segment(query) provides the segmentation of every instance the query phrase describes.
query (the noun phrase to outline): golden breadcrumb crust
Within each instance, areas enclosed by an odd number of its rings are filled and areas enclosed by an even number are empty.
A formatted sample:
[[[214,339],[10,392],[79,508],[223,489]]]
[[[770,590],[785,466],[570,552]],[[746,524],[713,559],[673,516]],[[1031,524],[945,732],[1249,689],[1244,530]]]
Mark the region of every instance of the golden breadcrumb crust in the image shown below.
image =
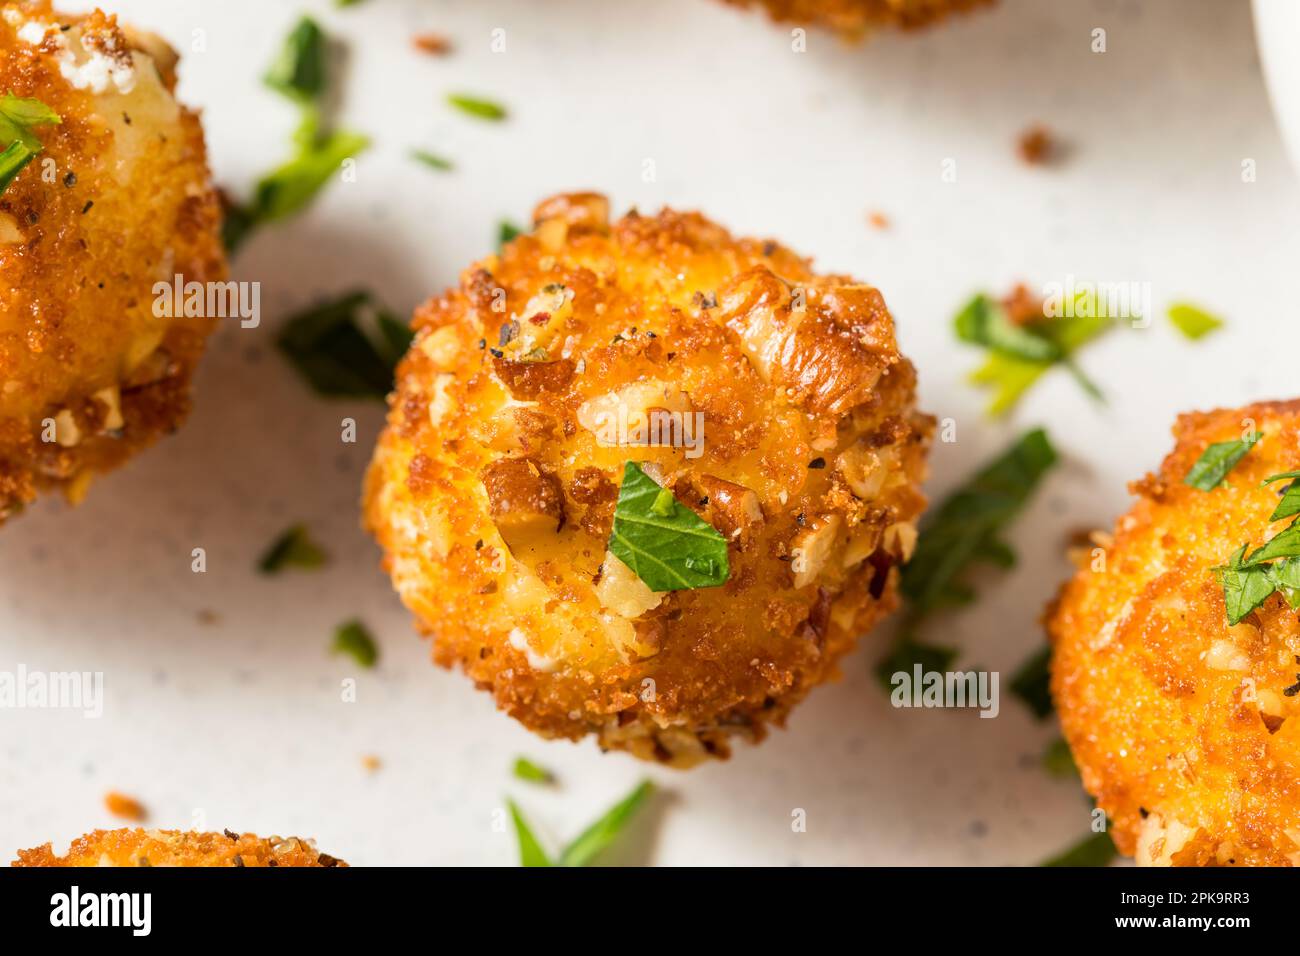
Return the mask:
[[[1211,569],[1224,564],[1247,541],[1254,549],[1287,525],[1268,521],[1287,482],[1260,487],[1265,477],[1300,468],[1300,400],[1182,415],[1175,428],[1176,444],[1160,471],[1131,486],[1139,501],[1117,522],[1112,543],[1101,535],[1103,550],[1081,557],[1085,565],[1064,588],[1046,623],[1055,648],[1051,683],[1061,722],[1086,786],[1112,820],[1116,846],[1142,863],[1189,865],[1286,865],[1300,862],[1300,638],[1300,616],[1276,593],[1237,626],[1228,626],[1222,590]],[[1206,493],[1183,483],[1187,472],[1211,443],[1236,439],[1253,426],[1263,437],[1215,490]]]
[[[54,855],[51,843],[29,850],[20,850],[12,867],[163,867],[347,867],[346,863],[316,850],[312,841],[294,837],[263,839],[251,834],[136,829],[96,830],[74,840],[65,856]]]
[[[723,0],[730,4],[741,7],[762,6],[774,21],[817,26],[830,29],[849,37],[858,37],[882,28],[909,30],[924,28],[954,13],[961,13],[994,4],[997,0]]]
[[[896,603],[894,567],[910,554],[924,500],[919,488],[934,420],[914,410],[915,372],[895,345],[893,321],[878,290],[843,276],[816,276],[805,261],[773,241],[738,239],[697,213],[630,214],[610,225],[604,197],[579,193],[547,199],[535,211],[535,229],[463,272],[461,284],[416,311],[417,340],[398,369],[398,388],[366,482],[364,520],[386,551],[385,565],[443,666],[459,665],[510,714],[544,736],[597,735],[601,745],[679,766],[728,755],[733,734],[756,741],[814,686],[834,676],[838,659]],[[605,549],[626,461],[633,460],[728,539],[731,574],[724,587],[654,593]],[[598,423],[622,409],[631,425],[666,411],[703,420],[703,449],[615,443]]]
[[[0,5],[0,92],[39,100],[60,115],[63,123],[34,130],[45,147],[0,197],[0,523],[43,489],[56,488],[78,501],[94,475],[121,464],[137,450],[179,426],[188,412],[191,375],[213,323],[207,318],[156,318],[154,284],[180,274],[197,283],[224,279],[225,265],[219,234],[220,211],[206,166],[204,140],[197,116],[179,107],[173,98],[175,54],[155,38],[130,34],[101,12],[73,17],[56,14],[47,1]],[[134,74],[133,87],[79,88],[62,72],[73,58],[101,55]]]

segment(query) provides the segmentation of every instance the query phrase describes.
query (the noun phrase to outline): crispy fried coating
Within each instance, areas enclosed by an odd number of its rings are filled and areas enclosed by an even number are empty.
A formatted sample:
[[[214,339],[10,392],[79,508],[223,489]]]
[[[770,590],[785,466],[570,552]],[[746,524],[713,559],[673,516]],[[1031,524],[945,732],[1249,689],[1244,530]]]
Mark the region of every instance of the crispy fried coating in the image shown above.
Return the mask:
[[[137,829],[96,830],[74,840],[65,856],[54,855],[51,843],[29,850],[20,850],[13,867],[345,867],[346,863],[316,850],[313,841],[294,837],[262,839],[252,834]]]
[[[129,33],[102,12],[70,17],[55,13],[47,0],[0,5],[0,92],[41,101],[62,117],[62,124],[35,130],[44,148],[0,197],[0,523],[43,489],[61,489],[72,501],[80,500],[93,476],[122,463],[137,450],[178,427],[188,411],[190,378],[213,322],[206,318],[158,318],[153,285],[181,274],[187,283],[222,280],[226,269],[219,236],[220,211],[206,165],[204,140],[198,119],[173,99],[175,54],[156,38]]]
[[[896,347],[893,321],[878,290],[843,276],[817,276],[805,261],[775,242],[735,238],[697,213],[630,214],[610,225],[604,197],[578,194],[552,197],[536,209],[534,230],[464,271],[459,287],[429,301],[415,313],[416,341],[398,370],[398,388],[365,485],[364,520],[384,548],[386,568],[443,666],[458,665],[507,712],[544,737],[598,736],[600,745],[681,767],[728,754],[733,735],[756,741],[814,686],[835,676],[837,660],[895,604],[895,567],[909,556],[924,499],[919,489],[934,421],[914,409],[915,372]],[[656,593],[606,549],[624,466],[631,459],[728,540],[731,573],[724,587]],[[651,445],[640,430],[654,420],[702,425],[703,442],[694,449],[662,432]]]
[[[817,26],[830,29],[850,38],[856,38],[883,28],[912,30],[924,28],[954,13],[962,13],[993,4],[997,0],[723,0],[730,4],[741,7],[762,6],[774,21]]]
[[[1131,486],[1139,500],[1097,552],[1081,555],[1084,566],[1066,586],[1045,621],[1055,648],[1051,683],[1063,728],[1087,788],[1112,819],[1116,845],[1143,865],[1289,865],[1300,861],[1300,615],[1277,593],[1235,627],[1228,624],[1222,588],[1212,573],[1246,542],[1255,548],[1287,525],[1269,521],[1286,481],[1262,487],[1265,477],[1300,468],[1300,400],[1181,415],[1175,429],[1176,445],[1159,472]],[[1205,492],[1183,484],[1187,472],[1211,443],[1236,439],[1253,427],[1263,436],[1216,490]]]

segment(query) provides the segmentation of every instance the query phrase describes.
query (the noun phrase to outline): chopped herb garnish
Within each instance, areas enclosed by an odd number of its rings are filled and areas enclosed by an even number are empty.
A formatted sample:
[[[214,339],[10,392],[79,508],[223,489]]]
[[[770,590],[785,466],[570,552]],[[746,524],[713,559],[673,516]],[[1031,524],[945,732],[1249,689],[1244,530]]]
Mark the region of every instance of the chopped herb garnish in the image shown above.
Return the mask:
[[[719,532],[674,497],[669,502],[662,496],[665,491],[634,462],[627,462],[614,515],[614,524],[607,548],[655,592],[720,586],[728,580],[729,566],[726,540]]]
[[[1058,855],[1043,862],[1039,866],[1048,867],[1106,867],[1119,856],[1109,832],[1102,831],[1091,835]]]
[[[1278,481],[1289,480],[1290,484],[1286,486],[1282,493],[1282,498],[1277,508],[1270,517],[1270,521],[1275,521],[1300,514],[1300,471],[1293,471],[1270,476],[1262,483],[1266,486]]]
[[[316,568],[327,562],[327,555],[310,537],[304,525],[297,524],[284,531],[265,553],[258,563],[258,569],[265,574],[275,574],[287,567]]]
[[[1277,588],[1267,567],[1250,567],[1242,565],[1247,545],[1243,545],[1230,559],[1228,564],[1212,569],[1224,592],[1225,608],[1230,625],[1236,625],[1269,598]]]
[[[549,867],[553,865],[549,858],[526,821],[518,806],[513,800],[509,800],[508,805],[514,824],[519,844],[519,848],[521,865],[525,867]]]
[[[1168,310],[1168,317],[1177,330],[1190,340],[1196,341],[1224,326],[1223,320],[1189,303],[1178,303],[1170,306]]]
[[[891,690],[893,676],[898,673],[913,674],[916,665],[920,665],[923,673],[948,672],[959,654],[955,648],[923,644],[915,640],[911,633],[905,630],[888,655],[879,662],[876,668],[876,677],[886,690]]]
[[[286,40],[279,56],[265,76],[267,85],[293,99],[304,102],[316,100],[325,93],[327,84],[328,40],[318,24],[308,16],[300,18]]]
[[[507,115],[505,107],[493,101],[478,97],[462,94],[451,94],[446,98],[449,104],[462,112],[480,119],[491,121],[500,121],[505,119]]]
[[[1025,434],[1012,446],[953,494],[923,522],[915,554],[902,571],[901,586],[915,616],[943,606],[964,604],[973,599],[973,593],[955,580],[971,565],[985,560],[1005,567],[1015,554],[997,537],[1017,515],[1057,457],[1045,431],[1037,429]]]
[[[1078,777],[1078,770],[1073,758],[1071,750],[1063,737],[1057,737],[1051,741],[1045,749],[1041,757],[1041,764],[1050,776],[1061,778]]]
[[[62,124],[61,116],[36,99],[19,98],[10,92],[0,99],[0,147],[4,148],[0,155],[0,195],[5,191],[18,175],[44,147],[33,131],[37,127]]]
[[[1049,667],[1051,656],[1051,647],[1044,647],[1025,661],[1013,676],[1010,686],[1012,693],[1028,706],[1039,720],[1045,719],[1054,711],[1050,691],[1050,676]]]
[[[228,201],[223,236],[228,252],[233,253],[257,226],[289,217],[304,209],[328,183],[345,162],[354,158],[370,146],[370,138],[360,134],[329,129],[323,114],[328,97],[328,69],[329,41],[315,22],[304,16],[291,32],[280,55],[266,76],[267,85],[283,93],[300,106],[303,115],[293,137],[294,153],[289,160],[259,180],[253,200],[244,207]]]
[[[525,867],[548,867],[552,866],[583,867],[593,862],[616,841],[636,813],[647,800],[654,789],[651,781],[643,781],[625,798],[614,806],[564,849],[557,860],[552,861],[524,817],[521,810],[513,800],[507,800],[518,838],[521,865]],[[516,763],[515,774],[520,776],[519,766],[522,759]]]
[[[993,398],[985,411],[996,417],[1009,411],[1040,377],[1059,364],[1071,373],[1089,395],[1098,400],[1104,398],[1096,385],[1086,377],[1072,357],[1079,349],[1113,325],[1112,317],[1094,314],[1095,297],[1081,295],[1076,298],[1072,316],[1056,318],[1043,316],[1040,320],[1019,324],[1012,321],[1001,304],[985,295],[977,295],[957,315],[953,326],[959,340],[987,349],[986,362],[970,375],[971,383],[993,389]]]
[[[1237,464],[1254,446],[1262,436],[1258,432],[1245,438],[1211,444],[1202,454],[1183,479],[1185,484],[1203,491],[1212,491],[1221,483]]]
[[[368,292],[353,292],[336,300],[312,307],[290,318],[279,334],[277,346],[319,394],[332,397],[362,397],[383,400],[392,388],[394,369],[410,343],[412,334],[407,326],[374,302]]]
[[[638,785],[628,796],[614,806],[570,844],[562,853],[559,862],[561,866],[580,867],[588,865],[614,842],[640,807],[644,804],[654,789],[653,784],[647,780]]]
[[[523,757],[517,757],[513,766],[514,776],[522,780],[536,783],[549,784],[555,781],[554,773]]]
[[[453,163],[449,160],[443,157],[425,150],[416,149],[412,151],[411,155],[413,159],[422,164],[438,171],[450,171],[454,169]]]
[[[346,160],[353,158],[367,149],[371,141],[367,136],[348,132],[335,132],[311,148],[301,149],[298,155],[264,177],[259,181],[254,202],[247,214],[253,222],[260,224],[290,217],[305,208],[334,176]]]
[[[498,232],[498,249],[499,249],[522,234],[522,229],[511,222],[503,220],[499,223]]]
[[[356,619],[339,626],[336,630],[331,650],[335,654],[343,653],[350,656],[363,668],[373,668],[378,660],[379,653],[378,648],[368,630]]]

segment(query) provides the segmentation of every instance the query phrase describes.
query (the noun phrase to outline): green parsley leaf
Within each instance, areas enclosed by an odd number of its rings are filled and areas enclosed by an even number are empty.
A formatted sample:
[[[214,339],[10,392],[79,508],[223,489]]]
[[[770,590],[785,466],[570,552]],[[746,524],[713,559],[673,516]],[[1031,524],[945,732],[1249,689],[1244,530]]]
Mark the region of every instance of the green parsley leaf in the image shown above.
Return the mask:
[[[499,223],[498,234],[498,250],[506,244],[510,242],[523,233],[523,230],[511,222],[503,220]]]
[[[370,146],[371,140],[364,135],[342,131],[331,134],[314,149],[304,151],[259,181],[253,206],[254,218],[259,223],[281,220],[297,213],[307,206],[335,175],[345,161],[356,157]]]
[[[958,655],[958,651],[951,647],[923,644],[915,640],[910,632],[904,631],[903,635],[897,640],[889,654],[878,662],[875,672],[878,680],[886,691],[892,690],[893,676],[898,673],[913,674],[915,665],[920,664],[923,673],[938,672],[942,673],[950,670]]]
[[[20,142],[14,140],[0,155],[0,195],[4,192],[17,176],[30,162],[36,155]]]
[[[1254,552],[1243,562],[1244,566],[1255,567],[1278,558],[1284,558],[1300,556],[1300,518],[1274,537]]]
[[[965,485],[957,490],[923,522],[915,553],[902,571],[901,588],[915,614],[922,614],[941,606],[968,602],[974,595],[955,580],[975,561],[995,559],[1004,565],[1011,554],[998,535],[1018,514],[1046,472],[1057,462],[1057,456],[1045,431],[1038,429],[1028,432],[999,457],[988,464]]]
[[[446,98],[449,104],[462,112],[474,117],[490,121],[500,121],[505,119],[507,115],[505,107],[493,101],[464,94],[451,94]]]
[[[554,782],[555,778],[551,771],[541,767],[524,757],[517,757],[513,766],[513,775],[519,779],[536,783],[549,784]]]
[[[14,142],[19,142],[32,154],[42,152],[43,144],[31,130],[36,127],[62,124],[62,119],[58,114],[37,99],[17,97],[11,92],[0,98],[0,145],[7,147]]]
[[[309,17],[303,16],[286,38],[283,48],[263,80],[268,86],[299,102],[316,100],[326,92],[327,82],[328,42],[320,26]]]
[[[1061,778],[1078,778],[1078,770],[1073,758],[1071,750],[1063,737],[1058,737],[1049,742],[1040,759],[1043,767],[1050,776]]]
[[[339,626],[336,630],[331,651],[336,654],[342,653],[350,656],[363,668],[374,668],[380,652],[371,635],[361,622],[353,620]]]
[[[1185,476],[1184,484],[1208,492],[1218,487],[1235,466],[1254,446],[1263,436],[1257,433],[1249,438],[1220,442],[1209,445]]]
[[[1222,327],[1224,323],[1221,319],[1189,303],[1176,303],[1168,307],[1168,318],[1177,330],[1190,340],[1195,341],[1200,339]]]
[[[306,527],[300,523],[284,531],[267,550],[258,563],[258,570],[265,574],[275,574],[287,567],[316,568],[326,563],[328,555],[309,537]]]
[[[526,821],[520,809],[513,800],[509,800],[508,804],[514,824],[519,845],[520,859],[522,867],[549,867],[553,865],[551,861]]]
[[[1292,557],[1277,562],[1269,566],[1268,572],[1270,579],[1278,592],[1279,591],[1292,609],[1300,609],[1300,558]]]
[[[339,8],[345,8],[358,5],[363,1],[361,0],[335,0],[334,5]]]
[[[1114,325],[1111,316],[1095,315],[1095,298],[1080,294],[1076,299],[1073,317],[1047,318],[1030,326],[1018,326],[1010,321],[1000,304],[984,295],[978,295],[963,307],[954,321],[955,332],[961,341],[987,348],[988,355],[984,363],[969,376],[970,383],[993,390],[993,396],[985,412],[995,418],[1007,413],[1041,377],[1058,364],[1070,371],[1091,397],[1102,400],[1101,392],[1083,373],[1073,359],[1073,353]]]
[[[1291,484],[1288,485],[1277,508],[1270,517],[1269,521],[1275,521],[1300,514],[1300,471],[1293,471],[1267,477],[1262,484],[1266,485],[1282,480],[1291,480]]]
[[[9,91],[0,101],[0,146],[4,147],[0,155],[0,194],[6,191],[19,174],[43,148],[43,144],[32,131],[34,127],[62,124],[61,117],[39,100],[19,98]]]
[[[720,586],[727,581],[730,572],[726,540],[719,532],[674,498],[666,503],[662,497],[663,489],[643,471],[639,464],[629,461],[626,465],[615,512],[608,548],[654,591],[680,590]]]
[[[368,292],[358,291],[304,310],[287,320],[277,339],[277,346],[318,393],[328,397],[372,398],[383,401],[392,388],[395,368],[410,341],[410,329],[375,303]]]
[[[982,294],[978,294],[959,312],[954,321],[955,332],[961,341],[986,347],[1014,358],[1035,362],[1053,362],[1061,357],[1060,346],[1046,338],[1010,321],[1001,305]]]
[[[1024,702],[1039,720],[1044,719],[1052,714],[1054,708],[1050,692],[1050,673],[1051,647],[1044,647],[1028,658],[1013,676],[1010,686],[1012,693]]]
[[[1093,834],[1054,857],[1040,864],[1043,867],[1106,867],[1119,856],[1109,832],[1103,832]]]
[[[646,801],[654,789],[653,784],[647,780],[638,785],[632,792],[587,829],[564,850],[559,861],[560,865],[570,867],[586,866],[615,841],[630,820]]]
[[[453,163],[449,160],[443,157],[424,150],[417,149],[412,151],[411,155],[413,159],[433,169],[441,171],[450,171],[454,169]]]
[[[1242,565],[1247,546],[1243,544],[1226,565],[1212,569],[1224,592],[1225,608],[1230,625],[1236,625],[1264,602],[1277,589],[1270,575],[1270,570],[1265,567],[1249,567]]]

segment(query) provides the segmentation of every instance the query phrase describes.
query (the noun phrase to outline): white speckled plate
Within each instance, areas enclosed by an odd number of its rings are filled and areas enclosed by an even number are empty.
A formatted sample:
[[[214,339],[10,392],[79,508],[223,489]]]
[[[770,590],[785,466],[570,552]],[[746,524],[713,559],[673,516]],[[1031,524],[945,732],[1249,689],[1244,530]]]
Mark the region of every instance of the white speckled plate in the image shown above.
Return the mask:
[[[525,219],[537,198],[574,187],[606,191],[615,207],[696,206],[741,233],[778,236],[828,270],[853,273],[880,286],[898,320],[900,344],[920,368],[923,407],[957,422],[957,442],[936,447],[930,490],[939,497],[1027,426],[1046,424],[1065,459],[1009,535],[1022,559],[1012,572],[978,576],[979,603],[934,623],[929,638],[963,647],[963,663],[1010,672],[1042,641],[1037,617],[1069,569],[1062,552],[1072,529],[1107,525],[1129,502],[1124,484],[1159,464],[1177,411],[1296,394],[1294,278],[1300,255],[1300,195],[1270,114],[1246,0],[1014,0],[915,36],[882,36],[862,48],[810,31],[806,53],[793,52],[788,31],[714,1],[373,0],[343,11],[326,0],[99,0],[182,50],[180,95],[202,109],[217,180],[240,192],[285,151],[294,113],[258,79],[296,15],[309,8],[351,51],[342,122],[375,135],[355,183],[337,185],[302,217],[254,237],[235,264],[238,277],[263,282],[262,327],[220,329],[200,370],[195,413],[185,428],[95,487],[77,510],[47,500],[0,532],[0,666],[104,672],[105,715],[0,710],[0,854],[112,824],[101,803],[109,788],[139,797],[156,825],[315,835],[324,850],[357,864],[504,864],[516,860],[513,835],[494,826],[505,793],[517,796],[547,839],[571,836],[648,773],[664,793],[622,850],[622,858],[668,864],[981,864],[1034,862],[1086,833],[1089,806],[1076,783],[1047,777],[1037,759],[1056,732],[1007,696],[996,720],[964,712],[893,710],[869,671],[890,633],[878,633],[765,744],[691,773],[663,772],[585,744],[546,743],[519,729],[461,676],[433,668],[358,525],[359,480],[382,419],[379,407],[317,400],[278,356],[272,344],[278,321],[312,298],[365,286],[405,312],[493,246],[500,218]],[[1111,333],[1080,358],[1109,399],[1099,407],[1066,374],[1048,376],[1007,422],[989,423],[965,377],[979,357],[951,338],[950,316],[973,291],[1073,277],[1149,282],[1157,313],[1151,328]],[[253,565],[270,540],[291,522],[306,521],[335,559],[319,572],[260,578]],[[383,647],[378,670],[361,674],[357,703],[340,701],[339,684],[353,669],[326,651],[335,624],[360,616]],[[1016,135],[1032,122],[1045,122],[1074,147],[1060,168],[1028,169],[1015,158]],[[1193,347],[1163,321],[1165,304],[1187,298],[1227,317],[1227,329]],[[511,110],[505,124],[475,123],[442,105],[454,89],[500,98]],[[529,788],[508,774],[517,753],[556,769],[560,789]],[[451,36],[455,54],[434,59],[412,51],[411,35],[427,29]],[[437,174],[408,157],[416,146],[452,157],[456,171]],[[359,443],[340,445],[339,419],[357,417]],[[208,572],[191,573],[193,547],[207,548]],[[1107,53],[1091,52],[1095,29],[1107,30]],[[887,231],[866,225],[872,209],[889,216]],[[1256,160],[1256,181],[1242,182],[1242,159]],[[491,51],[493,30],[505,29],[506,52]],[[806,812],[806,832],[792,831],[793,810]],[[361,767],[366,753],[384,761],[376,774]]]

